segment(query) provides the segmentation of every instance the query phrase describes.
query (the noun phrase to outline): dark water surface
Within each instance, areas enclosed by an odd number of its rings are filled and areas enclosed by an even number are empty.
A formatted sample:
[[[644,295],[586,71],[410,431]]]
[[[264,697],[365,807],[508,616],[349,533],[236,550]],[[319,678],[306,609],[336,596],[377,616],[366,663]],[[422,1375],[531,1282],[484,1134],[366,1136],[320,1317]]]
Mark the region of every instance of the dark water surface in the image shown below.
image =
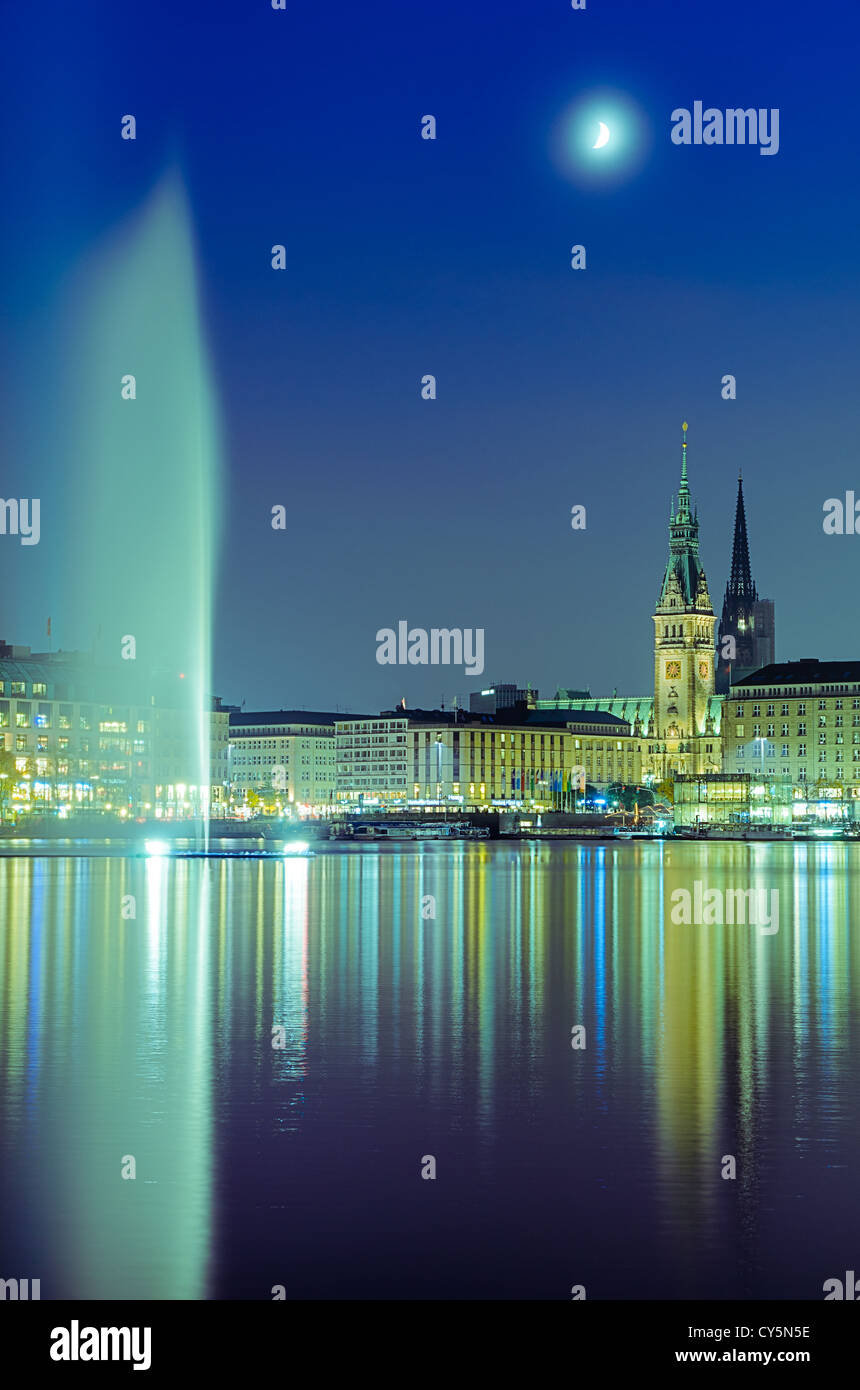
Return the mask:
[[[610,845],[433,842],[348,850],[330,847],[308,861],[174,861],[156,858],[0,858],[0,1278],[41,1278],[42,1298],[269,1298],[276,1284],[291,1298],[422,1297],[569,1298],[571,1285],[584,1284],[589,1298],[822,1298],[822,1282],[860,1264],[860,845],[632,843]],[[698,880],[708,888],[779,891],[779,932],[741,926],[673,925],[670,896]],[[586,1049],[571,1049],[571,1029],[585,1024]],[[436,1181],[421,1179],[422,1158],[436,1158]],[[736,1158],[737,1179],[722,1179],[723,1156]],[[121,1176],[128,1155],[137,1163],[133,1182]],[[272,1026],[282,1026],[284,1047],[273,1048]]]

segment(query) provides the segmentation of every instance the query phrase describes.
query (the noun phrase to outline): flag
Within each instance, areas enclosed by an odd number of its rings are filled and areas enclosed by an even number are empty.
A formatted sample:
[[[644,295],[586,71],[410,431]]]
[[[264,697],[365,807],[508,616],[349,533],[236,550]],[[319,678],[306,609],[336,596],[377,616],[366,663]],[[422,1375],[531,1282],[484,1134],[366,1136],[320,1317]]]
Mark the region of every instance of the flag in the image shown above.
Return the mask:
[[[47,622],[47,636],[50,637],[52,632],[52,624],[51,619],[52,618],[48,617]]]

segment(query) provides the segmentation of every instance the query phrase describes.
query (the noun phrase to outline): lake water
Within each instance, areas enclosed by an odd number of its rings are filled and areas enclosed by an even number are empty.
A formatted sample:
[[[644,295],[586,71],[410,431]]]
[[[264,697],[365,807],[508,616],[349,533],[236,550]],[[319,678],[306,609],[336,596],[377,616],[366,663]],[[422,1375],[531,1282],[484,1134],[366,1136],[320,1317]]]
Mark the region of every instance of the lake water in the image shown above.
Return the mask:
[[[860,1267],[860,846],[844,844],[705,844],[670,842],[604,844],[496,842],[322,848],[313,860],[183,860],[120,858],[0,858],[0,1198],[4,1215],[0,1278],[40,1278],[42,1298],[271,1298],[276,1284],[291,1298],[566,1298],[577,1283],[593,1298],[822,1298],[822,1281]],[[672,923],[673,891],[760,889],[779,892],[779,928]],[[570,1047],[575,1026],[585,1025],[584,1048]],[[436,1180],[421,1178],[428,1155],[436,1159]],[[735,1158],[736,1177],[722,1178],[726,1155]]]

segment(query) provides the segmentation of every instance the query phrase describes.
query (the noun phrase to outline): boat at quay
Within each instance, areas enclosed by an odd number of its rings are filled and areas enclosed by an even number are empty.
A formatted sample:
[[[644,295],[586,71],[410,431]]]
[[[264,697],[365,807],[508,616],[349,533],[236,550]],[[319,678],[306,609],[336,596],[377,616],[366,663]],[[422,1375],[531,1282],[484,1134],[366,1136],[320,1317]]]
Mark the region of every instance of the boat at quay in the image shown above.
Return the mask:
[[[387,822],[346,822],[332,823],[330,836],[331,840],[343,840],[353,843],[375,843],[387,841],[415,841],[449,839],[486,839],[490,837],[490,827],[467,822],[452,822],[441,820],[411,821],[406,819]]]
[[[705,825],[676,827],[672,838],[713,841],[776,842],[860,841],[860,826],[835,822],[817,824],[803,823],[791,826],[775,826],[764,824],[740,825]]]

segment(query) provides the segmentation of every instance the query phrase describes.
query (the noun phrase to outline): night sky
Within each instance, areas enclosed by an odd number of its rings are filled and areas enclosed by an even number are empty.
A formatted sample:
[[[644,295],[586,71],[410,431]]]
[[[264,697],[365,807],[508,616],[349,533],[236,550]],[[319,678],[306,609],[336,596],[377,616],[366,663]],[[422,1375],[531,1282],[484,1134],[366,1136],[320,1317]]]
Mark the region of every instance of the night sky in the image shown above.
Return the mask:
[[[249,708],[430,706],[499,680],[641,694],[652,690],[652,612],[666,560],[668,506],[680,469],[681,421],[688,419],[691,488],[700,513],[702,558],[718,613],[729,563],[738,466],[743,467],[752,564],[760,595],[776,600],[777,657],[857,658],[855,608],[860,538],[824,536],[822,502],[859,486],[857,15],[843,3],[730,0],[720,5],[593,0],[579,13],[565,0],[326,3],[161,3],[4,6],[0,52],[0,247],[4,282],[0,400],[1,495],[42,499],[41,544],[0,536],[1,638],[42,648],[49,614],[57,646],[87,649],[94,634],[63,581],[80,550],[99,541],[71,526],[63,500],[70,484],[86,499],[87,477],[68,479],[57,325],[81,264],[146,198],[168,168],[181,171],[195,224],[207,339],[217,378],[229,476],[216,615],[214,691]],[[640,167],[607,188],[582,183],[554,159],[553,131],[566,108],[590,92],[609,88],[638,104],[647,150]],[[447,668],[378,666],[375,632],[404,618],[413,626],[484,627],[487,669],[478,679]],[[780,108],[780,152],[768,158],[751,147],[677,147],[670,142],[671,111],[702,99],[706,106]],[[420,139],[420,118],[430,112],[439,122],[436,142]],[[137,141],[119,139],[123,114],[137,116]],[[572,244],[587,246],[587,271],[570,269]],[[287,532],[271,530],[271,506],[287,506]],[[588,507],[587,531],[571,531],[570,509]],[[438,400],[421,400],[423,374],[437,376]],[[270,269],[274,243],[287,246],[287,271]],[[737,376],[737,400],[721,399],[723,374]]]

